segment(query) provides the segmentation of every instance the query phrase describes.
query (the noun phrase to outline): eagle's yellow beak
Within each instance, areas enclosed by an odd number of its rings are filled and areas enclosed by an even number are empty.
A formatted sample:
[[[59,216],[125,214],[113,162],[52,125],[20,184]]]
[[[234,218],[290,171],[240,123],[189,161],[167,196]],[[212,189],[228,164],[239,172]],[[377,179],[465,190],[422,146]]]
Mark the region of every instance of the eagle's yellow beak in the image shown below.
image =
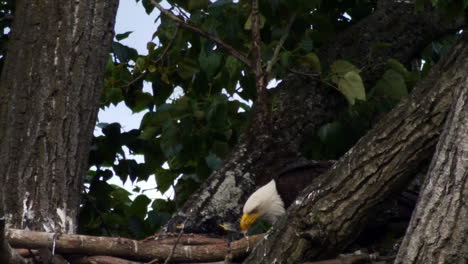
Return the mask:
[[[242,219],[241,217],[240,227],[243,232],[246,232],[260,216],[260,214],[258,213],[254,213],[250,214],[243,214]]]

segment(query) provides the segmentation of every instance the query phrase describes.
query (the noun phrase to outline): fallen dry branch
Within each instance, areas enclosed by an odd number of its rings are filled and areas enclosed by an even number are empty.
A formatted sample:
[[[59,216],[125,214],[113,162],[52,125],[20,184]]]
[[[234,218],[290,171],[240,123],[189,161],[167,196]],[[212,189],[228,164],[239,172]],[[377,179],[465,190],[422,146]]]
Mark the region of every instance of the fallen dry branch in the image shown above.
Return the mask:
[[[169,255],[174,245],[165,243],[164,238],[156,240],[145,240],[141,241],[122,238],[102,237],[78,235],[62,234],[56,238],[55,251],[58,254],[62,253],[69,254],[82,254],[94,256],[110,256],[143,261],[155,260],[164,261]],[[224,260],[225,256],[228,252],[227,243],[220,243],[219,239],[202,238],[200,241],[195,240],[201,236],[187,234],[181,237],[178,244],[175,248],[174,253],[170,260],[174,262],[210,262]],[[52,248],[54,234],[52,233],[27,231],[14,229],[10,229],[6,231],[6,239],[12,247],[34,249],[47,247]],[[233,257],[237,258],[245,256],[252,250],[255,244],[263,238],[263,234],[241,239],[230,243],[230,251]],[[211,240],[216,243],[207,244],[200,244],[202,240],[203,243]]]
[[[85,256],[70,260],[70,264],[142,264],[142,262],[137,262],[119,258],[108,256]]]
[[[185,234],[180,237],[178,244],[187,245],[197,245],[218,244],[226,244],[226,240],[221,238],[216,238],[195,234]],[[178,233],[158,233],[154,235],[145,239],[144,241],[149,241],[154,240],[159,242],[162,244],[166,244],[173,245],[177,241],[178,237]]]

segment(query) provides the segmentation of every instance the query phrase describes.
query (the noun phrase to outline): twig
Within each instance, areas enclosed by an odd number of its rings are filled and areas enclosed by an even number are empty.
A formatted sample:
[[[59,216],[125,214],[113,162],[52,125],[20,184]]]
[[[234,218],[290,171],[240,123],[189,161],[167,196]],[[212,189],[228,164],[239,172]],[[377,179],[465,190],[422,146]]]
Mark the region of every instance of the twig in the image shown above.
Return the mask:
[[[188,23],[168,10],[163,8],[156,0],[151,0],[151,3],[156,6],[159,10],[177,23],[182,27],[191,31],[199,34],[214,42],[219,46],[227,51],[231,55],[236,58],[247,66],[248,68],[252,68],[252,65],[249,59],[242,54],[231,46],[215,36],[193,25],[188,24]]]
[[[164,59],[163,58],[167,53],[169,49],[172,45],[173,44],[176,37],[177,37],[178,31],[180,26],[178,26],[175,31],[172,37],[169,41],[168,43],[161,54],[154,62],[156,65],[160,60]]]
[[[283,34],[278,43],[274,51],[274,53],[271,59],[267,62],[266,73],[265,73],[267,77],[270,75],[273,65],[275,64],[278,59],[278,56],[281,49],[288,36],[292,25],[295,19],[296,15],[297,14],[293,14],[288,24],[285,29]]]
[[[185,20],[188,20],[189,18],[186,13],[185,10],[183,10],[180,6],[176,4],[175,6],[181,16],[183,16]]]
[[[168,264],[172,257],[173,257],[175,250],[175,249],[179,242],[181,237],[184,232],[184,228],[188,219],[188,217],[186,217],[182,225],[181,231],[180,231],[176,241],[173,246],[169,255],[166,259],[164,263],[164,264]]]

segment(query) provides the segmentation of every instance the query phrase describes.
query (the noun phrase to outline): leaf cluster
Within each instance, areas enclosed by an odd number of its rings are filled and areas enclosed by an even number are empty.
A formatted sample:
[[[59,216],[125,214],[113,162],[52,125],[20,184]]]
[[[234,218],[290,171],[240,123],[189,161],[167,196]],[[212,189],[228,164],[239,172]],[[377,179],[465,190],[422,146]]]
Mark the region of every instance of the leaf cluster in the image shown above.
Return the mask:
[[[4,64],[4,60],[6,53],[6,49],[9,36],[11,29],[14,13],[15,4],[15,0],[1,0],[0,3],[0,73]]]

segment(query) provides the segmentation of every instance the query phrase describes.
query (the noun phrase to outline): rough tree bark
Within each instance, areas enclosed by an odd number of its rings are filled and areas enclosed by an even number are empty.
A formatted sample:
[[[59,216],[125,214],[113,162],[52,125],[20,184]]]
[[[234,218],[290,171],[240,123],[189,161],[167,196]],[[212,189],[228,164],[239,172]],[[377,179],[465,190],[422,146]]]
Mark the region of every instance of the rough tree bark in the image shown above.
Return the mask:
[[[430,156],[440,134],[451,104],[455,89],[462,87],[466,90],[466,73],[468,69],[468,35],[465,35],[452,49],[430,72],[428,76],[415,87],[409,98],[403,101],[384,118],[326,173],[321,176],[322,180],[307,187],[287,212],[273,227],[265,239],[260,242],[245,263],[296,263],[305,259],[320,259],[340,252],[355,239],[360,232],[372,213],[381,203],[408,183],[417,170],[420,162]]]
[[[0,82],[0,215],[6,215],[7,225],[14,228],[73,233],[76,227],[76,219],[84,177],[86,170],[91,140],[98,109],[98,102],[103,82],[105,67],[110,49],[116,12],[118,1],[96,1],[90,0],[70,1],[59,1],[51,0],[33,1],[17,0],[16,10],[9,47]]]
[[[468,94],[466,73],[461,72],[455,78],[461,79],[461,84],[453,100],[453,104],[450,115],[445,125],[444,131],[441,136],[416,208],[395,262],[397,264],[428,264],[433,263],[446,264],[468,263],[468,168]],[[464,62],[468,64],[468,58],[464,57]]]
[[[250,193],[258,186],[267,182],[279,171],[301,161],[300,147],[305,137],[312,134],[322,125],[332,120],[344,103],[342,96],[316,80],[299,75],[292,75],[278,86],[270,96],[270,100],[275,102],[271,109],[270,126],[266,129],[258,128],[254,122],[248,129],[221,169],[213,173],[177,214],[168,222],[168,230],[173,231],[178,224],[185,223],[185,232],[212,232],[220,222],[237,222],[242,206]],[[390,58],[394,58],[409,66],[411,61],[425,45],[441,35],[459,28],[464,21],[458,17],[451,23],[442,22],[442,15],[436,11],[427,11],[414,14],[413,5],[383,1],[377,12],[345,31],[319,53],[321,61],[328,63],[337,59],[348,59],[365,70],[361,73],[366,84],[372,85],[385,69],[381,62]],[[368,55],[371,45],[380,42],[393,44],[388,48],[377,51],[370,62]]]

